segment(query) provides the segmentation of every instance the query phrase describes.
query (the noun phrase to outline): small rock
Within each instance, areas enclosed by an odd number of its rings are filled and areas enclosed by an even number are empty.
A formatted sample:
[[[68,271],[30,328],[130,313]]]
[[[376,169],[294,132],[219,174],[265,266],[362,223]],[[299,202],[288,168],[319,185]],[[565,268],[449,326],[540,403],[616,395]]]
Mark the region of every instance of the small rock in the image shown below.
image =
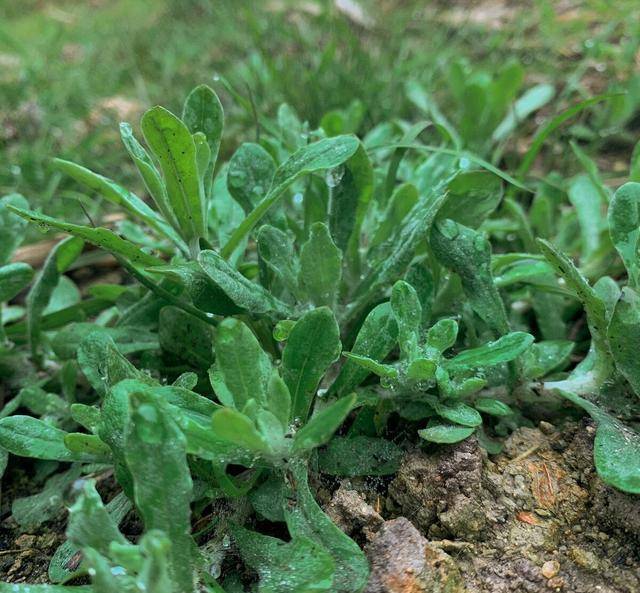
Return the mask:
[[[548,422],[544,421],[540,421],[539,426],[540,431],[544,434],[546,435],[550,435],[554,433],[555,433],[556,429],[554,425]]]
[[[565,584],[565,582],[563,578],[558,576],[552,578],[547,581],[547,586],[551,589],[556,591],[560,591],[564,588]]]
[[[545,578],[550,579],[556,576],[560,569],[560,565],[558,561],[553,560],[544,562],[541,569],[541,573]]]
[[[385,522],[373,540],[366,548],[366,553],[371,565],[371,574],[364,593],[450,593],[464,593],[465,590],[457,564],[449,555],[429,543],[405,517]]]

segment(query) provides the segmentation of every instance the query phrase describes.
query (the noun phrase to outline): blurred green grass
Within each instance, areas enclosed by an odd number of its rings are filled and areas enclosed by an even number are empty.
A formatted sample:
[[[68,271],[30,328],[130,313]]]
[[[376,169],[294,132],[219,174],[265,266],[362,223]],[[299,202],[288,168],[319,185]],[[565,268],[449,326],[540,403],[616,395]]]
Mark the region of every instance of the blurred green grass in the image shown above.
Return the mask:
[[[582,138],[596,150],[607,149],[607,140],[627,130],[640,102],[640,80],[634,73],[640,62],[640,8],[636,0],[559,2],[536,0],[528,2],[437,2],[406,0],[333,1],[161,0],[104,0],[47,2],[32,0],[1,5],[0,13],[0,194],[19,190],[35,206],[57,216],[78,217],[77,186],[49,170],[49,158],[57,156],[73,160],[135,188],[139,187],[117,136],[117,122],[123,119],[137,123],[141,110],[158,102],[178,112],[186,91],[202,81],[214,85],[222,94],[229,128],[223,153],[229,154],[238,141],[252,137],[253,119],[215,81],[222,74],[246,97],[250,96],[260,114],[273,115],[280,103],[286,102],[314,126],[325,112],[361,100],[366,107],[363,130],[393,117],[421,118],[405,94],[405,81],[417,80],[437,96],[446,112],[455,108],[449,100],[447,77],[449,63],[464,57],[475,67],[494,71],[508,59],[518,59],[526,68],[528,82],[552,82],[560,89],[559,100],[593,94],[610,88],[629,90],[629,97],[596,113],[596,124],[582,130]]]

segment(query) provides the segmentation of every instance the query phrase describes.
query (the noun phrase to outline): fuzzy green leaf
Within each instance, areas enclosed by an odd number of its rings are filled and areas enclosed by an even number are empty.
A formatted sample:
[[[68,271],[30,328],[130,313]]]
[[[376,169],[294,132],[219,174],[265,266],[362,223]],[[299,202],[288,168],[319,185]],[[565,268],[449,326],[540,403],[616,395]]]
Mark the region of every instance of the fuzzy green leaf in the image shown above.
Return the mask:
[[[445,361],[444,366],[449,371],[456,371],[496,365],[513,360],[522,354],[533,344],[534,336],[524,332],[512,332],[494,341],[479,347],[463,351],[451,359]]]
[[[343,352],[343,355],[348,358],[347,363],[351,362],[356,364],[367,371],[375,374],[381,377],[396,379],[398,378],[398,371],[394,366],[386,364],[380,363],[368,357],[355,354],[351,352]]]
[[[441,319],[428,330],[426,338],[426,345],[431,348],[435,348],[438,352],[442,353],[452,347],[456,341],[458,333],[458,323],[452,319]]]
[[[42,268],[37,275],[29,292],[26,299],[27,305],[27,318],[29,337],[32,355],[37,360],[41,359],[38,352],[42,317],[47,306],[60,280],[61,275],[80,254],[83,248],[83,241],[74,237],[68,237],[56,245],[49,254]]]
[[[302,422],[306,420],[310,410],[314,396],[321,380],[329,367],[339,356],[341,348],[339,329],[335,318],[330,309],[323,307],[307,312],[296,324],[290,334],[282,355],[283,378],[289,389],[292,400],[292,417]]]
[[[628,287],[622,288],[622,293],[616,304],[607,329],[607,334],[613,358],[618,369],[627,380],[636,394],[640,397],[640,294]]]
[[[60,159],[54,159],[53,164],[55,168],[90,188],[104,197],[111,203],[121,208],[132,216],[139,219],[178,245],[182,245],[181,241],[169,224],[161,219],[144,201],[120,185],[109,179],[75,163]]]
[[[224,408],[214,413],[211,421],[214,434],[218,439],[228,442],[243,449],[256,453],[269,453],[270,450],[269,445],[263,438],[257,430],[253,422],[246,416],[240,412],[229,408]]]
[[[189,593],[195,590],[193,560],[195,544],[190,535],[190,504],[192,497],[192,482],[187,462],[185,437],[162,404],[161,400],[147,394],[132,392],[129,398],[131,417],[125,440],[125,459],[133,477],[135,504],[141,514],[147,530],[158,529],[167,534],[172,543],[167,557],[169,573],[172,578],[174,593]]]
[[[64,438],[69,433],[30,416],[15,415],[0,419],[0,446],[15,455],[39,459],[61,461],[102,461],[93,456],[70,451],[65,445]]]
[[[148,272],[160,275],[176,281],[183,285],[186,293],[196,307],[201,310],[210,313],[222,315],[232,315],[242,312],[243,308],[235,304],[231,298],[206,274],[198,263],[192,262],[177,263],[147,268]]]
[[[412,286],[403,280],[398,280],[393,286],[391,290],[391,310],[398,326],[398,343],[404,358],[410,360],[416,356],[418,352],[418,344],[420,337],[420,327],[422,324],[422,308],[418,298],[418,294]]]
[[[273,370],[267,387],[266,400],[266,408],[277,417],[284,428],[288,427],[291,417],[291,396],[288,387],[277,371]]]
[[[318,222],[311,226],[309,240],[301,247],[299,279],[300,284],[305,290],[313,304],[317,306],[325,305],[331,307],[335,304],[339,289],[342,272],[342,253],[335,245],[325,224]]]
[[[477,228],[497,207],[503,198],[503,186],[499,177],[488,171],[461,171],[448,183],[448,195],[438,214],[438,220],[451,219],[470,228]]]
[[[163,264],[162,260],[141,250],[131,242],[120,237],[108,229],[99,227],[95,228],[68,223],[33,211],[8,206],[8,208],[20,216],[45,228],[54,228],[73,235],[114,254],[122,257],[136,266],[153,266]]]
[[[111,543],[124,544],[128,542],[120,532],[116,521],[112,518],[103,504],[101,498],[96,490],[94,481],[85,481],[82,486],[82,490],[74,504],[69,509],[69,523],[67,529],[67,536],[71,542],[80,548],[92,548],[102,554],[108,554]]]
[[[633,494],[640,494],[640,434],[626,426],[591,402],[571,392],[561,389],[557,391],[564,397],[583,409],[591,416],[598,426],[594,445],[594,459],[598,475],[607,483],[625,492]]]
[[[473,434],[476,428],[456,425],[437,424],[418,431],[418,435],[426,441],[442,444],[452,444],[464,440]]]
[[[630,182],[619,188],[615,193],[611,201],[608,212],[608,218],[609,230],[612,241],[622,260],[628,272],[631,287],[640,287],[640,183]]]
[[[212,327],[207,323],[176,307],[168,306],[160,310],[158,338],[163,351],[171,354],[196,369],[208,369],[213,361],[213,342]]]
[[[198,260],[203,270],[212,281],[235,305],[256,315],[263,314],[269,314],[281,317],[287,317],[290,312],[289,307],[274,297],[259,285],[249,280],[231,266],[219,255],[215,251],[204,250],[198,255]]]
[[[249,400],[254,399],[261,404],[265,401],[268,382],[271,378],[272,368],[269,358],[248,326],[239,320],[228,318],[223,321],[217,329],[216,342],[216,368],[220,373],[227,389],[234,399],[230,402],[224,401],[226,406],[235,406],[237,410],[242,410]]]
[[[98,394],[104,395],[108,389],[124,379],[136,379],[144,383],[151,384],[157,383],[150,376],[137,369],[121,354],[112,338],[108,335],[98,331],[90,334],[80,344],[77,355],[78,363],[84,375]]]
[[[257,593],[320,593],[333,591],[334,562],[330,555],[321,545],[306,537],[295,537],[288,544],[276,538],[249,531],[236,526],[233,530],[234,539],[244,562],[259,574],[260,579]]]
[[[33,277],[34,271],[27,263],[12,263],[0,267],[0,303],[8,301],[14,297],[27,286]]]
[[[332,188],[329,218],[329,227],[331,231],[331,235],[337,246],[343,253],[357,253],[360,232],[365,214],[373,193],[374,176],[372,164],[362,144],[360,144],[356,152],[341,166],[345,169],[338,185]]]
[[[446,403],[434,402],[433,408],[439,416],[453,423],[470,427],[476,427],[482,424],[482,419],[479,413],[473,408],[459,401],[447,401]]]
[[[203,170],[204,174],[204,182],[205,196],[208,196],[212,181],[214,169],[217,159],[223,131],[224,119],[223,108],[217,95],[209,86],[202,84],[193,89],[186,98],[182,115],[183,122],[192,134],[202,133],[209,149],[207,161]]]
[[[475,400],[474,407],[480,412],[495,416],[502,417],[511,415],[513,412],[509,406],[501,401],[490,398],[480,397]]]
[[[509,326],[503,301],[494,283],[491,268],[491,247],[489,241],[480,233],[457,223],[453,220],[447,219],[436,224],[431,228],[430,243],[434,253],[439,262],[460,276],[463,289],[474,311],[482,319],[499,335],[509,332]]]
[[[608,375],[610,354],[606,334],[607,325],[605,304],[569,258],[560,252],[550,243],[539,238],[537,241],[541,251],[545,257],[553,267],[557,274],[564,278],[567,285],[576,295],[582,303],[587,315],[587,321],[592,339],[592,343],[598,359],[599,371],[603,379]]]
[[[261,260],[265,263],[267,267],[280,281],[289,292],[294,296],[299,297],[300,291],[298,280],[299,268],[297,257],[294,251],[293,244],[290,238],[286,233],[275,227],[268,225],[264,225],[259,229],[257,237],[258,251]]]
[[[354,395],[344,397],[331,404],[313,416],[295,435],[293,445],[293,452],[299,454],[309,451],[326,443],[340,426],[351,410],[356,400],[356,395]]]
[[[147,190],[153,199],[158,209],[167,221],[178,231],[179,227],[169,202],[164,183],[156,167],[149,154],[134,136],[132,128],[130,124],[124,122],[120,124],[120,133],[121,139],[127,151],[135,164]]]
[[[145,113],[141,121],[141,127],[147,143],[160,163],[170,205],[180,228],[182,237],[188,243],[199,237],[206,237],[203,188],[200,182],[196,158],[196,147],[190,131],[182,121],[170,112],[160,106],[156,106]]]
[[[27,497],[14,499],[11,506],[12,517],[24,532],[33,531],[45,522],[62,516],[64,509],[64,500],[63,495],[80,476],[82,472],[80,464],[75,464],[67,471],[54,474],[46,482],[42,491]]]
[[[230,194],[240,205],[246,214],[249,214],[264,197],[271,186],[276,169],[276,165],[271,155],[259,144],[251,143],[243,143],[236,151],[231,158],[227,175],[227,186]]]
[[[369,573],[368,562],[364,554],[357,544],[341,531],[321,509],[314,499],[309,489],[306,468],[300,465],[293,469],[296,486],[296,504],[285,512],[286,520],[292,538],[306,537],[319,544],[332,555],[335,565],[335,574],[333,582],[332,593],[352,593],[363,589],[367,581]]]
[[[240,244],[244,238],[259,222],[267,212],[278,200],[292,183],[301,176],[307,174],[336,167],[342,164],[354,154],[359,146],[359,142],[354,136],[339,136],[332,138],[324,139],[301,148],[296,152],[276,170],[271,186],[267,194],[234,232],[227,243],[220,252],[223,257],[228,258]]]
[[[29,208],[27,200],[20,194],[15,193],[4,196],[0,198],[0,231],[3,240],[0,243],[0,265],[8,263],[14,251],[20,244],[24,237],[24,230],[27,224],[23,217],[17,215],[8,207],[11,206],[25,210]]]
[[[523,375],[529,379],[538,379],[546,375],[556,369],[561,368],[567,364],[573,351],[575,344],[568,340],[551,340],[535,343],[524,353],[522,358],[523,366]]]
[[[383,360],[396,344],[398,331],[396,322],[389,303],[381,303],[368,314],[360,329],[350,354],[360,357],[364,356],[376,362]],[[343,395],[351,391],[361,383],[369,375],[369,370],[348,357],[343,365],[338,376],[330,388],[330,393],[339,395]]]

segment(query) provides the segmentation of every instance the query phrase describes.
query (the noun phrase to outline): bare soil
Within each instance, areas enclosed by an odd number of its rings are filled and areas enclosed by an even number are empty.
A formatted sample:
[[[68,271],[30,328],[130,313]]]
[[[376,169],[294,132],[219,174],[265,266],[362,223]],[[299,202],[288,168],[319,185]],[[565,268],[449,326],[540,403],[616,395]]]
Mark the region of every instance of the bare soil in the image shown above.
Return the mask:
[[[325,508],[346,531],[363,541],[372,567],[372,576],[366,593],[521,593],[560,591],[576,593],[632,593],[640,591],[640,499],[609,488],[596,476],[592,461],[593,425],[587,422],[558,430],[545,422],[537,429],[520,428],[507,440],[504,453],[489,458],[474,439],[429,452],[417,448],[407,454],[381,505],[379,498],[354,482],[344,482]]]

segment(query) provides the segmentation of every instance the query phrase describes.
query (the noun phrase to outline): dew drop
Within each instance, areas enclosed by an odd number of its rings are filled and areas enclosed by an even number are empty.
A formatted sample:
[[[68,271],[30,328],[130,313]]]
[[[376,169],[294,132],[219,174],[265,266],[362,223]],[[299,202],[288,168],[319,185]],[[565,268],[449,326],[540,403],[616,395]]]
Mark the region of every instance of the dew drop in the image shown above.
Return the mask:
[[[344,166],[340,166],[329,170],[326,175],[326,183],[330,188],[334,188],[339,185],[344,175],[345,171]]]

